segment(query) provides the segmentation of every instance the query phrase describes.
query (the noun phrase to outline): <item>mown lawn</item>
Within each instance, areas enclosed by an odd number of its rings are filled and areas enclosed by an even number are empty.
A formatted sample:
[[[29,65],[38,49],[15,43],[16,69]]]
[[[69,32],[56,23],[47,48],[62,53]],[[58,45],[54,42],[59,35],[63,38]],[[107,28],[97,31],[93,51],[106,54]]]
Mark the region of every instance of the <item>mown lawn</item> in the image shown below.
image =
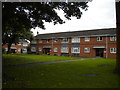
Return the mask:
[[[119,88],[119,79],[118,75],[113,73],[115,66],[116,59],[92,59],[91,60],[75,61],[69,62],[65,62],[42,65],[32,66],[17,68],[4,68],[3,71],[3,88]],[[86,74],[94,74],[97,76],[86,76]],[[44,61],[45,59],[47,57],[44,57]],[[8,60],[11,61],[11,59]],[[48,55],[47,58],[49,57]],[[55,57],[57,57],[56,55]],[[29,58],[28,59],[29,61]]]
[[[74,57],[60,56],[55,56],[45,55],[41,55],[27,54],[3,54],[2,60],[3,58],[3,64],[6,65],[16,65],[20,64],[33,63],[42,62],[40,63],[44,62],[59,61],[68,60],[81,59],[80,57]]]

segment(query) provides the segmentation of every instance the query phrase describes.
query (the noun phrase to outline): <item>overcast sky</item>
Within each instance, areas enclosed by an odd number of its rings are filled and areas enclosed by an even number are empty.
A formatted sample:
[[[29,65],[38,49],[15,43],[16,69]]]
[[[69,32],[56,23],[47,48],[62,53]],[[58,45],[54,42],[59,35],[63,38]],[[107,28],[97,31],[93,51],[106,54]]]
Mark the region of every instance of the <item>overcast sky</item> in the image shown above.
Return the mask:
[[[81,19],[77,19],[74,17],[73,16],[72,20],[67,20],[64,18],[62,10],[60,11],[58,11],[58,15],[60,15],[62,19],[63,19],[67,22],[65,24],[61,24],[53,25],[53,23],[46,23],[45,21],[45,26],[46,30],[43,30],[39,28],[33,29],[31,30],[35,33],[33,34],[36,35],[38,30],[39,34],[50,33],[60,32],[73,31],[88,30],[96,29],[107,28],[115,28],[116,26],[116,17],[115,4],[115,0],[93,0],[93,1],[88,3],[89,7],[87,11],[83,11],[83,15],[82,15]]]

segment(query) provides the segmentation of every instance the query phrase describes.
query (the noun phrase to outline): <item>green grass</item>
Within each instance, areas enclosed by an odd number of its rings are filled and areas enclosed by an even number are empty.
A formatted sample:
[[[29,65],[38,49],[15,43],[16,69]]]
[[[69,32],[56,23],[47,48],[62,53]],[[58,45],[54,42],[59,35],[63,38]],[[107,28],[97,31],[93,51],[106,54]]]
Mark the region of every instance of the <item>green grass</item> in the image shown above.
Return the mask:
[[[118,88],[119,86],[119,79],[118,75],[113,73],[115,66],[116,59],[94,59],[96,60],[91,59],[91,60],[78,61],[66,62],[57,63],[42,65],[32,66],[17,68],[5,68],[4,67],[3,72],[5,75],[3,75],[3,88]],[[85,74],[96,74],[96,76],[85,76]],[[48,57],[43,57],[46,58]]]
[[[38,55],[24,54],[10,54],[6,55],[8,54],[3,54],[3,64],[6,65],[13,65],[24,64],[29,63],[44,62],[59,61],[67,60],[80,59],[82,58],[79,57],[75,57],[61,56],[57,56],[43,55]]]

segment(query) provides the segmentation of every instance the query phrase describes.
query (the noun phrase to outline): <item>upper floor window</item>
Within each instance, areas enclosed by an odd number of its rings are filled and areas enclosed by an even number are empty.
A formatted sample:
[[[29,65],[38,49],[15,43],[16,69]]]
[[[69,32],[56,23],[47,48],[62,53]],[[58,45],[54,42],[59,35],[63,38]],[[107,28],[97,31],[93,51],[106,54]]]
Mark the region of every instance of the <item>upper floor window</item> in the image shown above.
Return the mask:
[[[42,40],[40,38],[39,43],[42,43]]]
[[[68,39],[67,38],[63,38],[65,39],[62,39],[62,43],[68,43]]]
[[[116,41],[116,36],[110,36],[110,41]]]
[[[58,39],[55,39],[54,41],[55,43],[58,42]]]
[[[13,42],[12,45],[15,45]]]
[[[72,53],[80,53],[80,48],[78,47],[73,47],[72,49]]]
[[[27,43],[23,43],[23,46],[28,46],[28,44]]]
[[[33,44],[36,44],[36,41],[34,40],[30,42]]]
[[[48,39],[47,38],[46,43],[49,43],[50,41],[50,39]]]
[[[90,53],[90,48],[84,48],[84,53]]]
[[[110,48],[110,53],[116,53],[116,48]]]
[[[79,37],[75,37],[73,38],[72,39],[72,43],[79,43],[80,42],[80,38]]]
[[[100,35],[98,38],[97,36],[97,41],[102,41],[103,39]]]
[[[62,47],[61,50],[62,53],[68,53],[68,47]]]
[[[56,52],[58,51],[58,48],[54,48],[53,51]]]
[[[85,42],[89,42],[90,40],[90,38],[89,37],[85,37],[84,40]]]

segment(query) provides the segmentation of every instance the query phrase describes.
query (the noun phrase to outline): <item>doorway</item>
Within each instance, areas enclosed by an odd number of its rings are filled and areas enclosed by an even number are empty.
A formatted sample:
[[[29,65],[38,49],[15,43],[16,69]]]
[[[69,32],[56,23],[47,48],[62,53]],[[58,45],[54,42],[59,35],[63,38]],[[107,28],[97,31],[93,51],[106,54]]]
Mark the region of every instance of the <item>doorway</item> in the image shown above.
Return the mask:
[[[96,56],[99,57],[103,57],[104,55],[103,56],[104,52],[104,49],[96,49]]]
[[[50,54],[50,48],[43,48],[43,54],[51,55]]]

